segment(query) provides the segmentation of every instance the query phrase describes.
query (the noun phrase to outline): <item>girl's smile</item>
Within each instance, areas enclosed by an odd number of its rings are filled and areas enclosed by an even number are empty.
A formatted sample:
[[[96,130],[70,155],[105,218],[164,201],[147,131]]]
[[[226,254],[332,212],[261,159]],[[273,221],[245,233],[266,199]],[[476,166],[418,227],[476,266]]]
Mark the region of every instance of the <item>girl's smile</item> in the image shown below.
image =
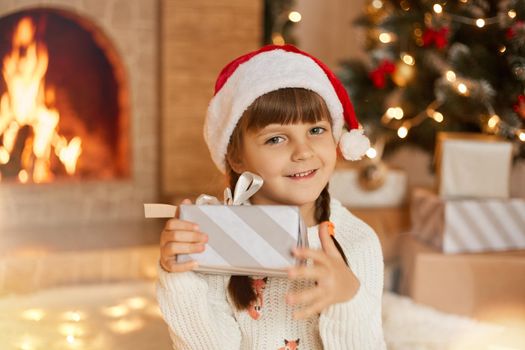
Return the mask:
[[[295,173],[291,175],[287,175],[287,177],[295,181],[299,181],[312,178],[314,176],[315,176],[317,169],[312,169],[314,170],[309,170],[302,172]]]

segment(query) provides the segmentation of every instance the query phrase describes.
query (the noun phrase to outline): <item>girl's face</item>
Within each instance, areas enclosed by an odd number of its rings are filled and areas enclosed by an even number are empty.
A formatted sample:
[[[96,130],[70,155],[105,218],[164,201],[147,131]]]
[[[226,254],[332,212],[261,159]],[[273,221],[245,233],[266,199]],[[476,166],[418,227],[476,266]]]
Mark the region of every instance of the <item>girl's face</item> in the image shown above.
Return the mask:
[[[260,175],[264,181],[262,188],[252,197],[252,202],[258,204],[281,204],[301,206],[314,203],[328,182],[336,164],[336,144],[332,134],[331,125],[327,119],[313,123],[298,123],[286,125],[272,124],[255,131],[248,131],[244,134],[242,151],[238,171],[249,171]]]

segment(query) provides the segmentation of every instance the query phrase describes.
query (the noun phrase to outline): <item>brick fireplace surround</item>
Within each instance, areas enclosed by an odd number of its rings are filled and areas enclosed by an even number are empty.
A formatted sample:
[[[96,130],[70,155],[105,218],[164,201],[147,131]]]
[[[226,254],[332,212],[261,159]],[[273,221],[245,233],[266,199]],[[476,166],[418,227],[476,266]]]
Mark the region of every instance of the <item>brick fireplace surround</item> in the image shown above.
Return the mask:
[[[130,228],[138,228],[143,220],[142,203],[154,200],[158,197],[159,94],[158,53],[158,1],[124,0],[75,0],[53,1],[0,0],[0,17],[35,7],[42,7],[67,11],[90,23],[111,42],[124,68],[127,82],[129,113],[130,176],[126,179],[107,181],[66,181],[37,185],[32,184],[0,183],[0,230],[3,241],[17,235],[23,235],[27,232],[51,232],[59,228],[89,234],[94,232],[93,227],[104,226],[108,230],[113,230],[124,222]]]

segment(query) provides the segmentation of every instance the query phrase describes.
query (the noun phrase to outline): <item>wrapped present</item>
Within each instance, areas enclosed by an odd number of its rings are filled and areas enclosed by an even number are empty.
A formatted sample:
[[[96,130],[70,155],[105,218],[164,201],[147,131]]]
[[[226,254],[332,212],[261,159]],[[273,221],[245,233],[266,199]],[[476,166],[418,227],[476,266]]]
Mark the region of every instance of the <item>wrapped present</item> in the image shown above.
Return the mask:
[[[299,208],[295,206],[273,205],[246,205],[248,200],[262,185],[262,179],[256,175],[247,172],[242,174],[237,183],[233,197],[230,190],[226,188],[224,204],[220,204],[216,198],[205,195],[199,196],[195,205],[180,205],[180,219],[198,224],[201,231],[206,233],[209,238],[203,253],[177,255],[177,262],[183,262],[194,260],[200,262],[196,271],[202,272],[224,274],[278,276],[286,276],[286,268],[305,262],[297,260],[292,256],[291,251],[294,247],[308,247],[306,227],[301,217]],[[173,217],[176,210],[175,206],[163,204],[145,204],[145,217]]]
[[[411,234],[420,240],[431,244],[445,253],[477,252],[525,249],[525,199],[521,198],[505,199],[460,199],[448,200],[440,197],[432,191],[426,189],[418,188],[413,191],[410,207],[412,225]]]
[[[509,198],[510,176],[512,157],[512,144],[496,136],[472,133],[443,133],[438,134],[436,146],[436,171],[438,178],[438,193],[445,198],[462,198],[466,197],[483,198]]]
[[[491,322],[511,322],[525,324],[525,251],[467,254],[448,255],[444,254],[434,247],[421,242],[406,234],[401,255],[401,272],[399,284],[399,292],[410,297],[416,302],[430,306],[445,312],[464,315]]]

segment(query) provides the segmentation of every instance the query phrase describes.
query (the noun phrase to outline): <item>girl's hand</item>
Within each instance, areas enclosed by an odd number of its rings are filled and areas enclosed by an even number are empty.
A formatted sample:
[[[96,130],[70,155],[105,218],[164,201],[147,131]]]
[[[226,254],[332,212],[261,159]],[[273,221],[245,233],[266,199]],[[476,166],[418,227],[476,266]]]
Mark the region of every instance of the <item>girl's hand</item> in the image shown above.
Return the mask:
[[[316,286],[308,290],[296,293],[289,293],[286,298],[287,302],[292,305],[299,304],[305,304],[304,308],[294,313],[294,319],[305,319],[315,314],[320,312],[329,306],[338,303],[344,302],[350,300],[357,292],[360,285],[359,281],[352,271],[345,263],[341,255],[337,249],[328,231],[328,222],[320,224],[319,233],[322,249],[323,250],[299,249],[294,250],[294,255],[298,258],[308,258],[313,260],[313,266],[303,266],[293,267],[288,270],[288,277],[292,280],[304,279],[316,281]]]
[[[197,267],[197,262],[192,261],[181,263],[176,263],[176,258],[178,254],[198,253],[204,251],[205,245],[208,239],[207,235],[200,232],[197,224],[191,222],[179,220],[179,208],[177,208],[177,212],[174,219],[171,219],[166,222],[164,229],[161,234],[160,243],[160,263],[163,269],[169,272],[184,272],[192,270]],[[190,199],[185,199],[180,204],[191,204]]]

